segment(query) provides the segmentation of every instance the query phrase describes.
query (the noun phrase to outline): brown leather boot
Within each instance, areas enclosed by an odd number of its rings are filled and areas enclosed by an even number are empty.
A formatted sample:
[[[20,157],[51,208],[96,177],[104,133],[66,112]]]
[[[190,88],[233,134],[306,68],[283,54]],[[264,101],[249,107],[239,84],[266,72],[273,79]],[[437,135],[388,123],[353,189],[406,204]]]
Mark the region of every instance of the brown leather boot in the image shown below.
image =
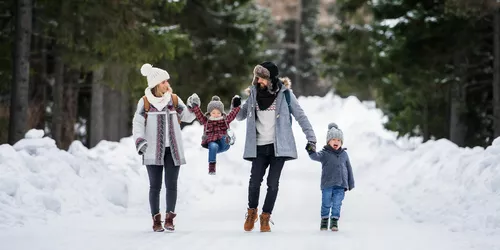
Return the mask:
[[[247,231],[252,231],[254,227],[254,225],[258,218],[257,213],[257,208],[248,208],[248,209],[245,222],[244,225],[244,230]]]
[[[216,175],[216,163],[214,162],[210,162],[209,165],[209,170],[208,174],[211,175]]]
[[[263,232],[271,232],[271,229],[269,224],[270,222],[270,216],[272,216],[268,213],[262,213],[260,216],[260,226],[261,224],[260,231]]]
[[[153,216],[153,225],[152,227],[154,232],[163,232],[164,230],[164,229],[161,224],[161,214],[159,213]]]
[[[166,230],[170,231],[174,231],[175,230],[175,226],[173,222],[173,220],[176,216],[176,214],[172,212],[168,212],[166,215],[164,226]]]

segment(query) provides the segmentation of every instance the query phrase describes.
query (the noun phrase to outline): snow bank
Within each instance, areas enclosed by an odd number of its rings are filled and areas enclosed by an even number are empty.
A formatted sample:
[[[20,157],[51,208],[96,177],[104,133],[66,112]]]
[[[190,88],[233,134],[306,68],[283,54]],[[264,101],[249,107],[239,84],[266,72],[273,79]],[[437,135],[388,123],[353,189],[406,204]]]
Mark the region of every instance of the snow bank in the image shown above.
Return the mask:
[[[319,146],[325,145],[327,124],[335,121],[344,132],[345,144],[350,156],[356,180],[356,192],[377,190],[386,194],[399,204],[402,210],[418,222],[443,223],[453,231],[470,230],[493,233],[500,233],[500,139],[495,140],[489,148],[460,148],[446,140],[432,141],[422,144],[419,138],[396,138],[396,134],[383,129],[384,116],[381,111],[375,108],[373,103],[362,103],[354,97],[343,99],[331,94],[323,98],[316,97],[300,98],[301,103],[315,129]],[[44,132],[33,130],[28,132],[25,138],[13,146],[0,145],[0,227],[23,225],[28,220],[44,221],[53,216],[89,212],[98,216],[135,210],[141,213],[150,213],[147,199],[148,185],[147,174],[135,150],[132,139],[127,137],[118,142],[102,142],[92,149],[88,149],[79,142],[74,142],[67,152],[57,149],[53,140],[42,136]],[[232,127],[238,139],[229,152],[218,156],[223,165],[218,165],[217,176],[207,176],[207,151],[199,146],[202,129],[199,125],[188,126],[182,132],[188,164],[182,167],[179,179],[179,196],[178,206],[186,206],[198,200],[208,198],[220,188],[242,187],[247,185],[250,163],[242,160],[245,132],[245,122],[233,122]],[[290,167],[312,164],[304,149],[306,142],[299,125],[294,120],[293,125],[300,159],[289,163]]]

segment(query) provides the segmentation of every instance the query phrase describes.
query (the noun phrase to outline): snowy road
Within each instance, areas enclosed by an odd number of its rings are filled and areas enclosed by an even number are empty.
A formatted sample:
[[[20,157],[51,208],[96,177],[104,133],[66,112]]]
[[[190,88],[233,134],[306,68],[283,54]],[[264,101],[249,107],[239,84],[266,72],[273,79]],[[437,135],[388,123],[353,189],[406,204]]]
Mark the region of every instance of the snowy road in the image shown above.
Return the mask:
[[[96,249],[146,250],[153,249],[203,249],[207,250],[242,249],[309,249],[341,249],[345,250],[380,249],[408,250],[413,249],[439,250],[448,249],[458,250],[465,249],[494,249],[495,243],[492,239],[471,233],[454,233],[441,226],[414,222],[401,213],[395,203],[381,193],[361,184],[353,191],[347,193],[342,213],[339,232],[319,232],[319,218],[320,192],[318,188],[318,169],[313,166],[309,168],[295,164],[289,164],[283,173],[280,192],[273,218],[275,223],[271,233],[261,233],[256,230],[250,233],[242,231],[246,202],[246,174],[240,170],[241,181],[238,185],[215,188],[211,194],[191,204],[180,205],[178,209],[177,229],[176,233],[155,233],[150,230],[150,222],[147,214],[140,216],[134,212],[120,216],[93,217],[83,215],[55,219],[47,225],[37,225],[13,229],[0,234],[1,249],[59,250],[68,249]],[[219,179],[213,182],[220,181],[224,173],[221,169],[218,176],[206,176],[205,178]]]
[[[175,233],[152,233],[147,197],[148,187],[147,174],[134,150],[133,141],[129,138],[119,143],[104,143],[91,150],[76,145],[67,152],[58,150],[50,140],[32,139],[15,148],[4,145],[0,147],[0,250],[139,250],[164,249],[195,250],[257,249],[316,250],[332,249],[353,250],[463,250],[467,249],[488,250],[500,250],[500,225],[498,193],[500,189],[500,142],[488,149],[462,149],[444,141],[427,143],[414,150],[403,145],[393,135],[382,128],[382,117],[379,111],[366,107],[353,98],[345,99],[329,96],[300,100],[313,125],[320,145],[324,142],[327,124],[332,121],[337,122],[343,130],[356,181],[356,189],[346,194],[338,232],[319,231],[320,191],[320,165],[308,159],[303,146],[307,143],[295,121],[294,128],[300,159],[286,163],[280,183],[280,190],[272,219],[275,223],[271,233],[261,233],[256,230],[249,233],[243,231],[250,163],[242,160],[243,142],[245,135],[244,123],[231,124],[237,136],[237,142],[229,151],[219,156],[216,176],[207,175],[207,152],[198,145],[202,133],[201,126],[186,127],[183,133],[188,164],[182,167],[179,179],[179,195]],[[260,200],[264,199],[266,186],[263,182]]]

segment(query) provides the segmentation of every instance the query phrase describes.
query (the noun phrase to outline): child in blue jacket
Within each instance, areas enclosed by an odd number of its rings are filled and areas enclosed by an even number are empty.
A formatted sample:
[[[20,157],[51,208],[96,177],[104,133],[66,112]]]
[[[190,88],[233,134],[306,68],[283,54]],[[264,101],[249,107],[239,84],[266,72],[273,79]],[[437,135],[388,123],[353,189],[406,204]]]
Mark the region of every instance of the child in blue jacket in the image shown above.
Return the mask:
[[[321,162],[322,167],[321,184],[322,195],[321,216],[320,230],[328,230],[328,223],[330,218],[330,229],[333,231],[338,231],[338,221],[340,217],[340,213],[343,199],[344,199],[345,191],[354,189],[354,180],[351,166],[348,155],[344,148],[342,148],[343,142],[343,133],[334,122],[328,125],[327,139],[327,143],[321,151],[315,153],[315,148],[310,145],[306,148],[311,159],[315,161]]]

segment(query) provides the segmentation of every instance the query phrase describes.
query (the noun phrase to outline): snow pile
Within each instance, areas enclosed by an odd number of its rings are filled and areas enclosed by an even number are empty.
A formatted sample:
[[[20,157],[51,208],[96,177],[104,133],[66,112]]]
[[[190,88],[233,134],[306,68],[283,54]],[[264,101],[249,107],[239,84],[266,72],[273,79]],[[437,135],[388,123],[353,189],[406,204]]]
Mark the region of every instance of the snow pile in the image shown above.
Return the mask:
[[[422,144],[419,138],[396,138],[396,134],[383,129],[384,115],[370,103],[362,103],[354,97],[344,99],[330,94],[323,98],[316,97],[300,98],[300,102],[314,127],[318,141],[318,148],[325,144],[328,123],[335,121],[344,132],[344,144],[350,156],[356,180],[356,192],[371,192],[375,190],[387,195],[400,205],[402,211],[418,222],[442,223],[454,231],[469,230],[494,233],[500,232],[500,139],[495,140],[492,146],[485,148],[460,148],[446,140],[432,141]],[[44,132],[33,130],[27,133],[26,138],[12,147],[8,145],[0,145],[0,228],[24,224],[28,220],[46,220],[53,216],[86,213],[101,216],[109,214],[136,211],[142,214],[149,214],[147,173],[138,156],[131,138],[125,138],[118,142],[102,142],[90,150],[75,141],[67,152],[57,149],[53,140],[42,136]],[[251,163],[242,160],[245,134],[245,123],[236,121],[230,125],[237,135],[236,142],[228,152],[218,156],[218,167],[216,176],[207,175],[207,151],[199,146],[203,128],[197,124],[185,128],[182,132],[188,164],[180,168],[178,206],[182,207],[211,196],[220,188],[226,189],[236,187],[240,190],[246,189]],[[287,163],[287,168],[314,173],[303,177],[319,179],[317,168],[305,168],[301,166],[313,166],[304,149],[306,141],[298,124],[294,120],[293,125],[299,156],[298,160]],[[303,206],[315,206],[310,203]],[[294,170],[287,170],[287,174]]]

